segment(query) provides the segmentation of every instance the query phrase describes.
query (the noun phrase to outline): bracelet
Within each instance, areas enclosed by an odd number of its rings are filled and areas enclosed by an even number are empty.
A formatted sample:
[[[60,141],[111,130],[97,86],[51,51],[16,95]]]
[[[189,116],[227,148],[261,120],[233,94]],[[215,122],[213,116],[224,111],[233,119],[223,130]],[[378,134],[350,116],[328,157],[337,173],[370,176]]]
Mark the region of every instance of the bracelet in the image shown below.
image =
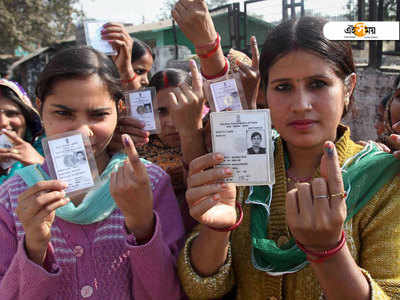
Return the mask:
[[[210,80],[215,79],[223,76],[228,72],[229,68],[229,63],[227,58],[225,56],[225,64],[223,70],[215,75],[205,75],[201,69],[201,73],[202,75],[205,79]]]
[[[203,54],[196,54],[201,58],[206,59],[210,57],[211,56],[216,53],[220,45],[220,36],[217,32],[217,38],[215,42],[214,41],[215,45],[212,50],[207,53]],[[198,49],[200,48],[196,48],[196,50]]]
[[[216,231],[223,232],[227,232],[235,230],[241,223],[243,219],[243,210],[241,204],[238,202],[236,202],[236,206],[239,210],[239,218],[236,223],[229,227],[221,228],[217,228],[209,226],[206,226],[209,228]]]
[[[346,242],[346,236],[344,231],[342,231],[342,233],[341,238],[336,247],[328,250],[326,250],[319,252],[310,250],[305,248],[304,245],[297,241],[298,240],[295,241],[297,245],[307,256],[312,256],[317,258],[313,259],[308,257],[307,259],[312,262],[318,263],[322,262],[327,258],[334,255],[335,254],[342,249]]]
[[[125,80],[123,80],[121,78],[120,82],[125,84],[130,82],[136,79],[137,75],[135,72],[134,73],[133,77]]]

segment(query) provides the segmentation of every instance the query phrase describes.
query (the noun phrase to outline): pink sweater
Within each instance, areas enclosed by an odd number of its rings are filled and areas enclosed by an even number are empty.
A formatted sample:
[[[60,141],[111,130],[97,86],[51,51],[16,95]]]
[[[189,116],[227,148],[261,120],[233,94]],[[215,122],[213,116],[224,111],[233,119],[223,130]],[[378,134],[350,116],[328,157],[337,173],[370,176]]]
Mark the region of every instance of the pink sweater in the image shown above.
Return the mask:
[[[154,235],[148,243],[143,245],[136,245],[134,236],[128,234],[124,228],[124,217],[118,208],[106,220],[90,225],[79,225],[67,222],[57,217],[51,229],[52,235],[48,253],[45,261],[46,269],[28,259],[24,246],[24,230],[15,213],[18,195],[28,187],[18,175],[13,177],[0,186],[0,300],[54,300],[97,299],[101,300],[116,299],[166,299],[182,299],[182,294],[176,271],[176,258],[182,244],[184,231],[178,206],[168,175],[158,167],[152,164],[146,166],[152,185],[154,200],[154,213],[156,222]]]

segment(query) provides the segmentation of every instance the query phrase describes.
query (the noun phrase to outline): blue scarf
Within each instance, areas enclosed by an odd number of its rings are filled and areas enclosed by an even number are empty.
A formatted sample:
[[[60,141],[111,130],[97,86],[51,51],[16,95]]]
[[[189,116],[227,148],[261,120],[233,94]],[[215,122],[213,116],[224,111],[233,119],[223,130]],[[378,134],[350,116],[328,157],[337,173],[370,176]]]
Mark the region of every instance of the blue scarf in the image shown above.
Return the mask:
[[[71,202],[56,210],[56,216],[64,220],[72,223],[84,225],[98,222],[104,220],[113,212],[116,207],[115,201],[110,194],[109,187],[111,173],[119,168],[123,164],[127,157],[125,154],[117,153],[111,159],[109,163],[101,175],[101,181],[99,185],[86,194],[81,204],[77,207]],[[20,169],[16,172],[24,181],[29,187],[40,181],[49,180],[49,175],[38,165],[33,165]],[[141,159],[143,163],[150,163],[147,161]]]

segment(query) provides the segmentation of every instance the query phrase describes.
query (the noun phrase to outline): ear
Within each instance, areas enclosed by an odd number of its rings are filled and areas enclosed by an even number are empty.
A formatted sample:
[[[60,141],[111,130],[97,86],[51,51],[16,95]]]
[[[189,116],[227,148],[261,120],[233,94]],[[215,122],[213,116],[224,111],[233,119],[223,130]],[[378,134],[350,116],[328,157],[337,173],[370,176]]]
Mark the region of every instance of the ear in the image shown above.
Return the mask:
[[[357,76],[356,73],[351,73],[351,74],[347,76],[344,83],[345,85],[345,95],[348,95],[349,98],[353,93],[356,85],[357,80]]]

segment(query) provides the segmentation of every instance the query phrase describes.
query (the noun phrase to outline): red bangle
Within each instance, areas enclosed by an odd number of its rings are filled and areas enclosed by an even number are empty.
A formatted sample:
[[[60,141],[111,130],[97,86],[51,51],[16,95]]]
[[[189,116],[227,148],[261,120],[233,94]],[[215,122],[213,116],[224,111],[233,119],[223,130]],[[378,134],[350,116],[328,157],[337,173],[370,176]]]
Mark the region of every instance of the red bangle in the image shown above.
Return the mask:
[[[133,77],[128,79],[124,80],[121,79],[121,83],[128,83],[136,79],[137,75],[135,72],[134,73]]]
[[[217,32],[217,38],[215,42],[214,41],[215,45],[212,50],[207,53],[203,54],[196,54],[201,58],[206,59],[210,57],[211,56],[216,53],[220,45],[220,36]],[[196,50],[199,49],[201,49],[201,47],[197,47]]]
[[[319,252],[310,250],[305,248],[303,244],[302,244],[296,240],[296,243],[299,248],[308,256],[316,257],[316,259],[308,258],[310,257],[307,258],[309,261],[317,263],[322,262],[327,258],[335,254],[342,249],[346,242],[346,236],[344,231],[342,231],[342,233],[341,238],[336,247],[328,250],[326,250]]]
[[[218,39],[219,35],[217,31],[216,35],[217,33],[217,37],[214,41],[207,44],[206,44],[199,46],[195,46],[196,49],[203,49],[208,48],[214,46],[215,46],[216,43],[218,43]]]
[[[236,206],[239,210],[239,218],[236,223],[229,227],[221,228],[217,228],[209,226],[208,227],[213,230],[221,232],[227,232],[235,230],[241,223],[243,219],[243,211],[242,207],[239,202],[236,202]]]
[[[225,56],[225,65],[222,71],[215,75],[205,75],[201,69],[201,73],[202,75],[205,79],[210,80],[215,79],[223,76],[227,73],[229,66],[228,60]]]

